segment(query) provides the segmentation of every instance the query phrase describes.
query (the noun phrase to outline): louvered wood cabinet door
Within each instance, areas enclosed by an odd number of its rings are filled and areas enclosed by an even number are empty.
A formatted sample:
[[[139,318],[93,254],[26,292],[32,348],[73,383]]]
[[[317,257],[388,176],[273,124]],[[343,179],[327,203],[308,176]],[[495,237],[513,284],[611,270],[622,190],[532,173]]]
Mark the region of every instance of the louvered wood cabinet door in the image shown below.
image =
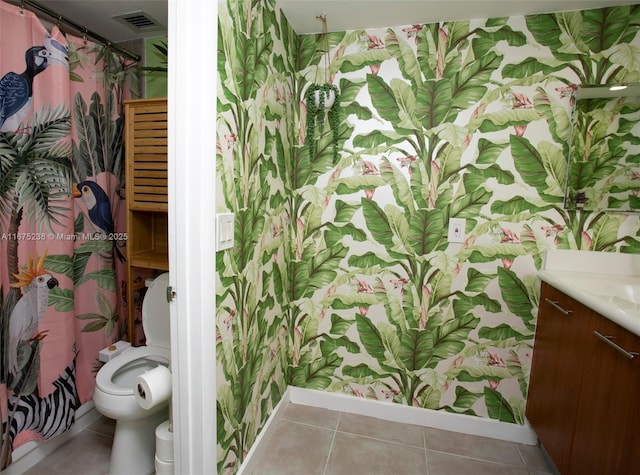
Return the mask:
[[[128,207],[132,210],[167,211],[167,104],[166,99],[126,101],[125,106],[126,128],[125,139],[127,170],[127,193]]]

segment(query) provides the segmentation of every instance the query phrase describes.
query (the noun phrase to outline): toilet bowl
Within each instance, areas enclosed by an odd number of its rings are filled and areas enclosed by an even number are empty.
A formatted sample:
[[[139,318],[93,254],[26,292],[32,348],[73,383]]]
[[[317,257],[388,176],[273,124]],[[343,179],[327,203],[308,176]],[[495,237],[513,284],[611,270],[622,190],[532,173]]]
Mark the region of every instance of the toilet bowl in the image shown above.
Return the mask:
[[[143,409],[137,402],[134,393],[138,376],[160,365],[169,366],[170,360],[170,332],[169,305],[166,298],[166,290],[169,284],[169,273],[164,273],[157,277],[148,288],[143,301],[142,310],[143,326],[146,338],[146,346],[130,348],[106,363],[98,372],[93,394],[93,400],[96,410],[105,416],[116,420],[110,463],[107,475],[145,475],[153,473],[155,469],[155,430],[158,425],[169,418],[168,401],[149,409]]]

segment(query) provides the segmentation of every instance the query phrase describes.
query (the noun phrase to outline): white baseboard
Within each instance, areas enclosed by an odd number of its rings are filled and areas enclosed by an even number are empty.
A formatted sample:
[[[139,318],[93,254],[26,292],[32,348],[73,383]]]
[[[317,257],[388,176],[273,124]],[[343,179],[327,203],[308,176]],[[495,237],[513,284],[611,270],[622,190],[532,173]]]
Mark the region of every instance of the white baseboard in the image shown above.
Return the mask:
[[[243,462],[239,468],[237,475],[251,474],[257,467],[257,463],[266,448],[266,443],[262,443],[264,439],[268,439],[272,434],[277,426],[277,422],[281,419],[285,408],[290,401],[290,391],[291,387],[290,385],[284,393],[282,398],[275,407],[271,415],[258,435],[255,441]]]
[[[536,445],[538,440],[536,434],[527,421],[524,426],[490,419],[408,406],[395,403],[361,398],[339,393],[332,393],[289,386],[288,393],[291,402],[296,404],[307,405],[355,414],[373,417],[389,421],[403,423],[485,437],[528,445]]]
[[[22,445],[12,452],[12,457],[13,463],[4,470],[0,472],[0,475],[20,475],[41,461],[47,456],[54,452],[58,448],[70,440],[95,421],[102,416],[94,407],[93,401],[88,401],[76,410],[75,422],[71,429],[62,434],[47,441],[31,441]]]
[[[239,469],[238,475],[252,474],[262,453],[267,448],[263,441],[268,439],[275,429],[288,403],[319,407],[337,411],[373,417],[393,422],[403,423],[479,436],[528,445],[537,445],[538,439],[536,434],[529,424],[519,425],[484,418],[419,408],[389,402],[372,400],[341,394],[289,386],[263,428]]]

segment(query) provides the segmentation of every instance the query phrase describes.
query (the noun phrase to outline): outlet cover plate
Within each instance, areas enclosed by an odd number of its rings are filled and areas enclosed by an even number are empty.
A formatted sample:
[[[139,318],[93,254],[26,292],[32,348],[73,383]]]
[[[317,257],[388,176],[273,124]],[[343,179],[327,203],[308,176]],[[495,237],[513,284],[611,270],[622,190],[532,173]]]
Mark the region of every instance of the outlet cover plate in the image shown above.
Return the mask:
[[[463,243],[465,239],[465,233],[466,219],[462,218],[450,218],[449,222],[448,233],[448,242],[453,243]]]

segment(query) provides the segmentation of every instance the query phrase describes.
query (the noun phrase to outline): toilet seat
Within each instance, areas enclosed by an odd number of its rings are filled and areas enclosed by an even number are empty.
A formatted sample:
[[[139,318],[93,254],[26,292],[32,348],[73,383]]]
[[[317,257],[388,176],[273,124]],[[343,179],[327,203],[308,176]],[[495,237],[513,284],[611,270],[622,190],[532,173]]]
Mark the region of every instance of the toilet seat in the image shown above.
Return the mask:
[[[165,349],[145,346],[131,348],[105,364],[100,370],[96,377],[96,387],[101,391],[107,394],[119,396],[134,396],[134,383],[135,377],[161,364],[167,366],[169,365],[170,357],[170,351]],[[132,383],[124,385],[115,382],[114,378],[125,372],[133,372],[129,375]]]
[[[146,345],[138,347],[132,347],[105,364],[98,372],[96,379],[96,387],[105,394],[117,396],[134,396],[135,378],[141,374],[154,368],[160,364],[169,367],[170,357],[170,310],[166,295],[167,288],[169,284],[169,273],[163,273],[154,279],[145,294],[142,307],[142,313],[143,327],[146,339]]]

